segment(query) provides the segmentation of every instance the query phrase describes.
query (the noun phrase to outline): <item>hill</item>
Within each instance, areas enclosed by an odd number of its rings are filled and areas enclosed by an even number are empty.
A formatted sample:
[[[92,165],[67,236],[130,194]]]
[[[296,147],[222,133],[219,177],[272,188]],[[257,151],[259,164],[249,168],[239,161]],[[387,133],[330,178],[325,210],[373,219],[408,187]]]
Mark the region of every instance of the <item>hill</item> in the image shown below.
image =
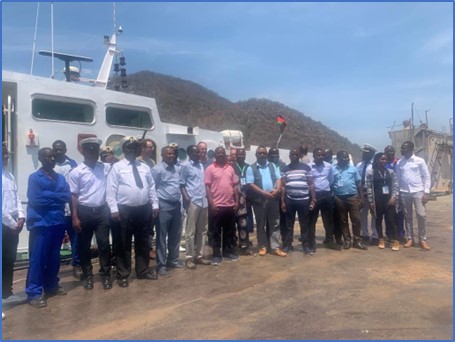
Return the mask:
[[[194,126],[217,131],[228,129],[242,130],[244,137],[245,145],[262,145],[271,146],[275,145],[280,133],[276,120],[277,115],[282,115],[288,122],[281,142],[279,147],[289,149],[303,143],[308,145],[311,152],[315,147],[330,148],[335,152],[342,149],[346,150],[358,160],[361,154],[360,146],[352,143],[346,138],[317,121],[300,112],[280,103],[266,99],[250,99],[233,103],[212,91],[194,82],[148,71],[142,71],[128,76],[128,85],[127,92],[155,98],[162,121],[170,123]]]

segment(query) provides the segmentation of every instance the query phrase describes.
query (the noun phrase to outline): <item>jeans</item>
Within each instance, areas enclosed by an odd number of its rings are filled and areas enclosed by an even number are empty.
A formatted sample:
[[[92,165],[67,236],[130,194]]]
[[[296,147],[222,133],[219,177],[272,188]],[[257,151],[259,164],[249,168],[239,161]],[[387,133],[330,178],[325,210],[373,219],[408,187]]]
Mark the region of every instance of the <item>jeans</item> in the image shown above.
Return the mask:
[[[426,212],[424,204],[422,202],[423,192],[411,193],[407,193],[401,192],[400,195],[402,202],[404,218],[405,218],[405,232],[407,239],[414,241],[413,216],[412,210],[414,205],[416,213],[418,227],[419,241],[426,241],[427,236],[426,233]]]
[[[383,238],[383,233],[382,222],[384,217],[386,229],[389,233],[388,237],[394,240],[398,240],[398,236],[397,227],[395,223],[395,206],[389,206],[388,202],[391,196],[388,195],[384,196],[375,196],[375,207],[376,215],[375,224],[377,232],[379,238]]]
[[[168,208],[168,210],[164,210],[160,207],[159,218],[156,225],[157,237],[157,270],[159,270],[167,265],[178,263],[179,253],[179,249],[181,237],[181,206],[179,202],[172,208]]]

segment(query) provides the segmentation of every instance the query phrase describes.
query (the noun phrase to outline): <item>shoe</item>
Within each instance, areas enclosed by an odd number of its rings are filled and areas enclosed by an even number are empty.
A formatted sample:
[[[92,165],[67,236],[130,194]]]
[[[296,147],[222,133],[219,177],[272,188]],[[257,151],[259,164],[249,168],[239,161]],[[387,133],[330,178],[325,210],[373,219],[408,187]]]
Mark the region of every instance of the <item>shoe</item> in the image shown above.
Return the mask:
[[[119,287],[126,288],[129,286],[129,283],[127,278],[117,279],[117,285],[118,283]]]
[[[60,296],[67,295],[67,292],[63,289],[64,288],[60,285],[59,284],[57,290],[47,293],[45,293],[45,297],[48,298],[55,296]]]
[[[263,248],[260,248],[259,253],[258,251],[259,256],[265,256],[267,253],[267,249],[265,247],[261,247]]]
[[[331,242],[331,243],[329,242],[327,246],[328,248],[333,250],[340,251],[342,250],[342,246],[336,243]]]
[[[157,280],[158,278],[158,277],[155,271],[149,271],[145,273],[140,275],[137,275],[137,279],[144,280]]]
[[[207,265],[211,265],[211,261],[208,260],[202,257],[196,259],[196,264]]]
[[[168,268],[172,268],[170,269],[174,268],[176,269],[179,268],[177,269],[183,268],[186,266],[179,261],[175,262],[177,263],[172,263],[166,264],[167,269]]]
[[[314,255],[316,252],[316,248],[312,247],[310,249],[310,255]]]
[[[226,255],[224,255],[224,259],[226,259],[232,261],[236,261],[240,260],[240,257],[239,256],[235,254],[230,253]]]
[[[311,254],[311,249],[309,247],[305,246],[303,248],[303,252],[306,256],[307,255]]]
[[[47,301],[42,297],[37,297],[35,298],[29,299],[27,300],[30,305],[36,308],[42,308],[47,306]]]
[[[281,257],[286,257],[287,255],[288,254],[284,252],[279,248],[277,248],[275,249],[273,254]]]
[[[187,258],[185,262],[185,267],[189,269],[196,269],[196,265],[193,260],[192,258]]]
[[[351,248],[352,247],[352,243],[349,239],[348,241],[344,240],[343,245],[343,249],[347,250]]]
[[[93,284],[93,278],[91,277],[84,279],[84,285],[83,283],[84,289],[89,290],[93,289],[94,285]]]
[[[222,260],[222,258],[220,257],[212,257],[211,264],[212,265],[217,266],[221,264]]]
[[[427,250],[431,250],[431,248],[426,241],[421,241],[419,244],[421,248],[422,249]]]
[[[399,245],[400,247],[399,241],[395,240],[392,241],[392,245],[391,247],[392,251],[398,251],[399,249]]]
[[[383,249],[385,248],[385,240],[382,238],[380,238],[378,244],[378,248]]]
[[[414,243],[411,239],[406,240],[408,241],[403,245],[403,247],[408,248],[413,247]]]
[[[165,267],[161,267],[163,268],[160,268],[158,272],[158,276],[161,277],[165,278],[170,277],[170,274]]]
[[[186,252],[186,248],[181,245],[179,247],[179,252]]]
[[[367,247],[362,243],[360,239],[358,240],[354,240],[353,247],[354,248],[362,250],[367,250]]]
[[[2,312],[2,320],[5,319],[6,315]]]
[[[156,258],[156,252],[155,250],[151,250],[150,249],[149,254],[150,259],[155,260]]]
[[[368,236],[361,236],[360,239],[364,244],[369,244],[370,241]]]
[[[82,275],[82,271],[80,266],[73,266],[73,275],[76,279],[80,280]]]
[[[288,254],[293,252],[294,250],[292,246],[288,245],[287,245],[281,250],[284,252]]]
[[[110,277],[104,277],[102,280],[103,289],[106,290],[112,289],[113,285],[112,287],[112,282]]]
[[[372,238],[370,242],[370,245],[373,246],[378,246],[380,239],[376,238]]]
[[[16,305],[23,304],[27,302],[27,298],[26,296],[22,296],[11,294],[10,296],[5,299],[2,299],[2,305]]]

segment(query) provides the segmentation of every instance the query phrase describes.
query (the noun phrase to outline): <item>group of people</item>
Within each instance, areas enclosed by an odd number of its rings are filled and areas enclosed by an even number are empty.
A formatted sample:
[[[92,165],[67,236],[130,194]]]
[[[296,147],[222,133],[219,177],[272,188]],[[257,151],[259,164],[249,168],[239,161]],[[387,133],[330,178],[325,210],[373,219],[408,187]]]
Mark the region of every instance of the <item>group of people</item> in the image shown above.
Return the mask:
[[[300,227],[300,239],[304,254],[313,255],[316,251],[316,224],[320,213],[325,231],[324,245],[336,251],[352,248],[366,250],[369,243],[385,249],[387,238],[393,251],[399,250],[401,238],[405,248],[415,244],[412,216],[413,205],[417,214],[419,247],[430,250],[426,240],[425,203],[429,200],[430,176],[424,160],[413,154],[414,143],[407,141],[401,147],[402,158],[397,160],[392,145],[378,153],[372,145],[363,145],[362,161],[355,168],[347,151],[339,151],[334,160],[332,150],[314,149],[312,162],[308,157],[306,145],[291,149],[289,153],[290,164],[286,165],[279,159],[279,149],[259,146],[256,151],[256,161],[251,166],[245,162],[247,152],[242,148],[232,149],[229,157],[223,147],[216,148],[213,161],[207,158],[207,145],[203,142],[187,147],[188,161],[179,162],[175,144],[161,148],[161,161],[157,163],[152,159],[154,145],[152,140],[126,137],[120,143],[124,158],[119,161],[109,148],[101,149],[101,139],[87,138],[80,141],[83,159],[80,164],[66,156],[66,145],[62,140],[55,141],[51,148],[41,148],[37,154],[42,167],[29,177],[27,216],[23,211],[13,176],[7,171],[8,149],[3,145],[2,198],[3,278],[2,297],[5,301],[12,296],[13,269],[19,234],[26,220],[29,233],[29,266],[25,290],[29,304],[37,308],[45,307],[49,296],[67,294],[59,284],[60,248],[65,231],[71,240],[73,273],[88,291],[94,288],[91,245],[94,234],[98,248],[101,282],[105,291],[112,288],[112,265],[116,267],[115,278],[119,287],[128,288],[132,267],[132,245],[134,236],[134,268],[137,279],[152,280],[170,276],[170,269],[180,268],[195,269],[199,265],[219,265],[225,260],[237,261],[243,255],[264,256],[268,253],[281,257],[293,252],[294,226],[297,213]],[[186,214],[185,231],[185,262],[179,260],[179,249],[182,236],[182,213]],[[154,226],[156,237],[156,268],[150,267],[150,242]],[[250,236],[255,218],[257,246],[253,247]],[[206,254],[206,243],[212,248],[211,259]],[[373,225],[367,226],[370,213]],[[384,233],[381,225],[384,219],[386,229]]]

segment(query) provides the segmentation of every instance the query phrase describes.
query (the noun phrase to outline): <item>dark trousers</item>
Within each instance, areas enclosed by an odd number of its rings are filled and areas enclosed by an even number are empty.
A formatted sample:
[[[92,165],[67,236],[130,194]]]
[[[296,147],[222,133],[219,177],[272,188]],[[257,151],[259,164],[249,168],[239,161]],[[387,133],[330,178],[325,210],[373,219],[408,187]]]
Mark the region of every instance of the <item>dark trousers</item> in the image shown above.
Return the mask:
[[[333,242],[333,238],[334,232],[333,228],[334,198],[332,193],[328,191],[321,191],[316,193],[316,204],[314,208],[309,213],[309,232],[310,240],[315,238],[316,225],[318,218],[320,212],[321,215],[325,232],[325,239],[327,243]]]
[[[64,236],[65,228],[65,224],[60,225],[45,227],[34,227],[30,229],[29,238],[29,267],[27,275],[25,291],[29,299],[37,298],[47,293],[57,292],[59,280],[58,275],[60,267],[60,255],[61,243]]]
[[[146,274],[149,270],[149,248],[148,244],[149,230],[149,226],[147,225],[150,221],[149,217],[152,211],[150,202],[145,205],[134,207],[123,205],[118,205],[120,220],[120,225],[115,228],[120,229],[119,238],[116,242],[116,247],[117,275],[117,279],[128,278],[131,272],[131,261],[132,238],[134,234],[135,268],[136,276],[140,276]]]
[[[349,218],[352,225],[352,229],[354,240],[359,240],[360,238],[361,227],[360,210],[360,200],[359,196],[355,195],[346,195],[344,196],[335,196],[335,204],[338,213],[343,237],[345,241],[351,241],[351,236],[349,228]]]
[[[280,208],[280,229],[281,239],[283,242],[286,241],[287,236],[288,232],[287,219],[287,213],[281,211],[281,205]]]
[[[71,215],[66,217],[67,222],[66,231],[68,235],[71,245],[72,265],[73,266],[80,266],[80,258],[78,252],[78,235],[76,231],[72,228],[72,219]]]
[[[211,240],[211,246],[213,250],[213,257],[221,257],[221,250],[223,250],[223,253],[230,253],[234,252],[235,248],[235,210],[231,207],[218,207],[218,214],[214,215],[210,212],[208,217],[212,216],[212,221],[213,225],[208,229],[212,229],[210,236]]]
[[[383,231],[382,222],[384,217],[386,229],[389,233],[389,237],[393,240],[398,240],[398,234],[397,227],[395,223],[395,206],[390,206],[388,203],[390,196],[376,196],[375,201],[375,205],[376,213],[375,222],[378,235],[379,238],[383,238]]]
[[[302,244],[303,246],[311,248],[311,243],[309,233],[309,200],[303,201],[296,201],[285,198],[286,212],[286,231],[283,242],[283,246],[292,246],[293,239],[294,233],[294,227],[296,212],[298,216],[300,227],[300,232]]]
[[[12,295],[13,283],[14,263],[16,259],[18,243],[19,241],[19,235],[9,227],[2,224],[2,299],[5,299]]]
[[[111,261],[111,255],[109,239],[110,227],[110,211],[107,205],[100,206],[95,208],[78,205],[78,216],[80,221],[82,231],[79,234],[79,253],[82,271],[83,273],[82,279],[93,277],[93,267],[91,261],[91,243],[94,232],[95,234],[96,240],[98,247],[100,267],[99,273],[103,277],[110,277]]]
[[[166,210],[160,207],[159,218],[156,223],[157,241],[157,270],[178,262],[179,254],[179,249],[182,231],[181,214],[182,212],[180,202],[177,202]],[[167,243],[165,242],[167,237]]]

